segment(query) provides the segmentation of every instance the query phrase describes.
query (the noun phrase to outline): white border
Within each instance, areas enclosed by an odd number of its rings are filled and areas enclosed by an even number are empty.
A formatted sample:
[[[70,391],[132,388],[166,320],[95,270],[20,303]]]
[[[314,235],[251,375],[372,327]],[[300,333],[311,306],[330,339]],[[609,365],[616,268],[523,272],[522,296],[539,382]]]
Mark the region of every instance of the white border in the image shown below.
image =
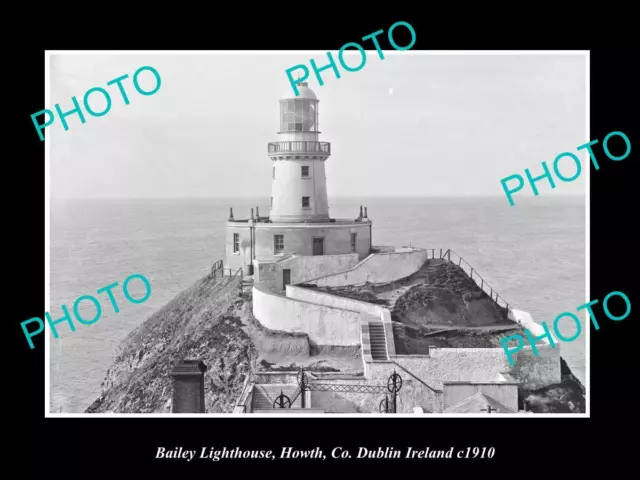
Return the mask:
[[[585,312],[586,347],[585,352],[586,374],[586,412],[582,414],[503,414],[492,416],[485,414],[443,414],[433,413],[421,415],[413,414],[399,414],[389,415],[372,413],[368,414],[295,414],[296,418],[411,418],[419,419],[462,418],[590,418],[590,319]],[[326,55],[326,51],[295,50],[291,51],[232,51],[177,51],[173,50],[151,51],[138,50],[134,51],[111,50],[107,51],[46,50],[45,55],[45,107],[50,104],[50,55],[250,55]],[[197,418],[201,419],[214,418],[283,418],[276,414],[236,414],[232,413],[178,414],[173,413],[163,414],[153,413],[133,414],[115,413],[111,414],[57,413],[50,412],[50,334],[45,336],[45,418]],[[412,50],[400,51],[383,49],[384,55],[577,55],[585,55],[586,107],[586,142],[590,142],[590,50],[549,51],[539,50],[514,51],[449,51],[445,50],[435,51]],[[45,311],[49,312],[50,292],[50,138],[47,134],[45,138]],[[586,248],[585,255],[586,281],[585,303],[589,302],[590,280],[590,168],[586,167],[586,195],[585,222]],[[377,55],[377,50],[367,50],[368,56]],[[350,51],[344,53],[353,54],[359,53]],[[585,165],[589,165],[588,156]]]

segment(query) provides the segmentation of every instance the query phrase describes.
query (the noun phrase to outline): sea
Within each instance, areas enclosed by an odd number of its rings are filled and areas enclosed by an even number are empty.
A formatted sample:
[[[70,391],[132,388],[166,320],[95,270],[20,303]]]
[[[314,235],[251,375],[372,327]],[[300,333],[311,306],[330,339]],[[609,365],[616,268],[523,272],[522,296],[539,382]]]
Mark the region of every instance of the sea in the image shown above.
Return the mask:
[[[225,258],[225,224],[231,206],[236,219],[249,217],[251,208],[258,207],[262,216],[268,214],[268,199],[234,198],[205,199],[52,200],[50,222],[50,313],[53,319],[62,317],[62,304],[71,309],[76,299],[118,281],[120,286],[128,275],[141,274],[149,279],[152,289],[151,297],[140,305],[125,301],[119,287],[115,290],[120,310],[115,314],[104,294],[102,318],[93,325],[78,324],[75,333],[60,323],[58,340],[50,334],[50,408],[52,413],[81,413],[99,396],[101,384],[114,357],[115,349],[125,336],[176,295],[207,274],[215,261]],[[535,321],[551,323],[560,312],[571,311],[588,301],[585,290],[585,199],[578,197],[539,197],[520,200],[512,208],[504,197],[335,198],[330,203],[330,215],[335,218],[357,218],[361,204],[367,207],[369,217],[373,222],[373,245],[417,246],[439,250],[451,249],[460,255],[513,307],[530,312]],[[576,376],[585,384],[585,316],[581,314],[582,334],[576,341],[561,344],[562,354]],[[576,328],[570,325],[559,330],[569,338]]]

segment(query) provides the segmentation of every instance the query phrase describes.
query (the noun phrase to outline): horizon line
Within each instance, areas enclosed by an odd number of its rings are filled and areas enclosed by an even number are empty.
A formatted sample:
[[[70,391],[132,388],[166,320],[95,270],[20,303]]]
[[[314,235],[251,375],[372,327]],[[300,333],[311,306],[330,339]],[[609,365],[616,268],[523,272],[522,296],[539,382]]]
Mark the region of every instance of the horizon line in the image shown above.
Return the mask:
[[[241,195],[236,196],[147,196],[143,197],[129,196],[107,197],[83,197],[79,196],[61,197],[55,197],[51,196],[49,200],[191,200],[204,199],[208,200],[217,199],[252,199],[261,198],[261,195],[251,196]],[[480,197],[493,198],[507,198],[503,195],[493,194],[474,194],[420,195],[402,194],[390,195],[363,195],[338,195],[331,197],[334,199],[345,199],[368,198],[383,199],[400,198],[404,199],[417,198],[476,198]],[[553,198],[557,197],[568,198],[585,198],[585,194],[575,194],[557,193],[552,196],[545,196],[545,198]],[[537,196],[527,196],[520,200],[533,200]],[[269,197],[265,197],[266,202]]]

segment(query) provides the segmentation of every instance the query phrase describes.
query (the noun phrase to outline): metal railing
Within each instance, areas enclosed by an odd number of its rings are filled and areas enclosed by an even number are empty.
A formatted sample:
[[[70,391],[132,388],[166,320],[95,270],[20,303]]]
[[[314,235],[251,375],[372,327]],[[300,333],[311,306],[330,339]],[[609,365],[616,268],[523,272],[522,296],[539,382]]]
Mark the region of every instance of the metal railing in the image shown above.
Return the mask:
[[[217,276],[217,272],[221,270],[222,270],[222,274],[224,277],[224,272],[223,268],[224,268],[223,260],[218,260],[212,265],[211,272],[212,277],[214,278]]]
[[[330,142],[304,141],[282,141],[280,142],[272,142],[268,143],[268,154],[279,153],[314,153],[331,154]]]
[[[401,388],[403,381],[396,371],[389,377],[386,385],[348,384],[309,383],[304,368],[300,368],[297,375],[298,386],[291,396],[284,395],[283,390],[273,403],[273,408],[291,408],[298,397],[302,395],[302,403],[304,400],[304,394],[311,391],[322,392],[385,394],[385,398],[380,402],[380,409],[385,404],[384,413],[397,413],[397,395]],[[391,394],[392,406],[389,407],[389,394]],[[304,402],[302,408],[306,408]]]
[[[243,387],[241,393],[238,397],[235,407],[236,408],[240,407],[243,408],[243,413],[246,413],[247,408],[246,404],[249,396],[247,390],[249,384],[255,380],[254,374],[252,369],[248,374],[244,382]]]
[[[507,315],[508,317],[509,303],[494,290],[465,259],[451,249],[447,249],[443,254],[443,249],[439,249],[439,256],[437,256],[437,249],[427,249],[427,259],[428,257],[428,251],[432,252],[431,258],[438,258],[447,260],[452,263],[457,265],[470,276],[471,279],[499,306],[506,309]],[[454,260],[451,260],[452,253],[454,256]],[[469,271],[464,268],[467,267]]]

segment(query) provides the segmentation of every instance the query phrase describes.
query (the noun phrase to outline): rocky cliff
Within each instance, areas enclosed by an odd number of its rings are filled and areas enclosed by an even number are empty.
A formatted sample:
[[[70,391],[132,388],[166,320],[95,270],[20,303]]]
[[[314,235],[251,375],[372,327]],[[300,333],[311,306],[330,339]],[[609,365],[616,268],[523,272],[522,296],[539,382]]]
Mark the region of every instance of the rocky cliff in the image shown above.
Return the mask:
[[[337,356],[331,349],[319,350],[311,345],[306,334],[284,332],[265,329],[253,316],[250,288],[240,295],[240,279],[217,278],[205,277],[179,295],[149,318],[121,342],[113,364],[108,370],[98,398],[86,409],[86,413],[161,413],[170,412],[173,389],[170,372],[180,360],[192,357],[201,358],[207,367],[205,375],[205,412],[210,413],[231,413],[249,371],[295,370],[301,366],[317,371],[351,371],[363,367],[359,353],[348,358]]]
[[[225,285],[226,280],[206,277],[179,295],[148,319],[122,342],[113,365],[109,369],[102,385],[101,395],[87,408],[86,413],[114,412],[131,413],[160,413],[168,409],[172,393],[172,381],[169,373],[178,361],[190,357],[201,357],[208,368],[205,376],[207,412],[232,412],[234,401],[239,394],[252,362],[256,357],[256,350],[248,335],[243,328],[242,317],[246,317],[246,302],[238,296],[238,280]]]

